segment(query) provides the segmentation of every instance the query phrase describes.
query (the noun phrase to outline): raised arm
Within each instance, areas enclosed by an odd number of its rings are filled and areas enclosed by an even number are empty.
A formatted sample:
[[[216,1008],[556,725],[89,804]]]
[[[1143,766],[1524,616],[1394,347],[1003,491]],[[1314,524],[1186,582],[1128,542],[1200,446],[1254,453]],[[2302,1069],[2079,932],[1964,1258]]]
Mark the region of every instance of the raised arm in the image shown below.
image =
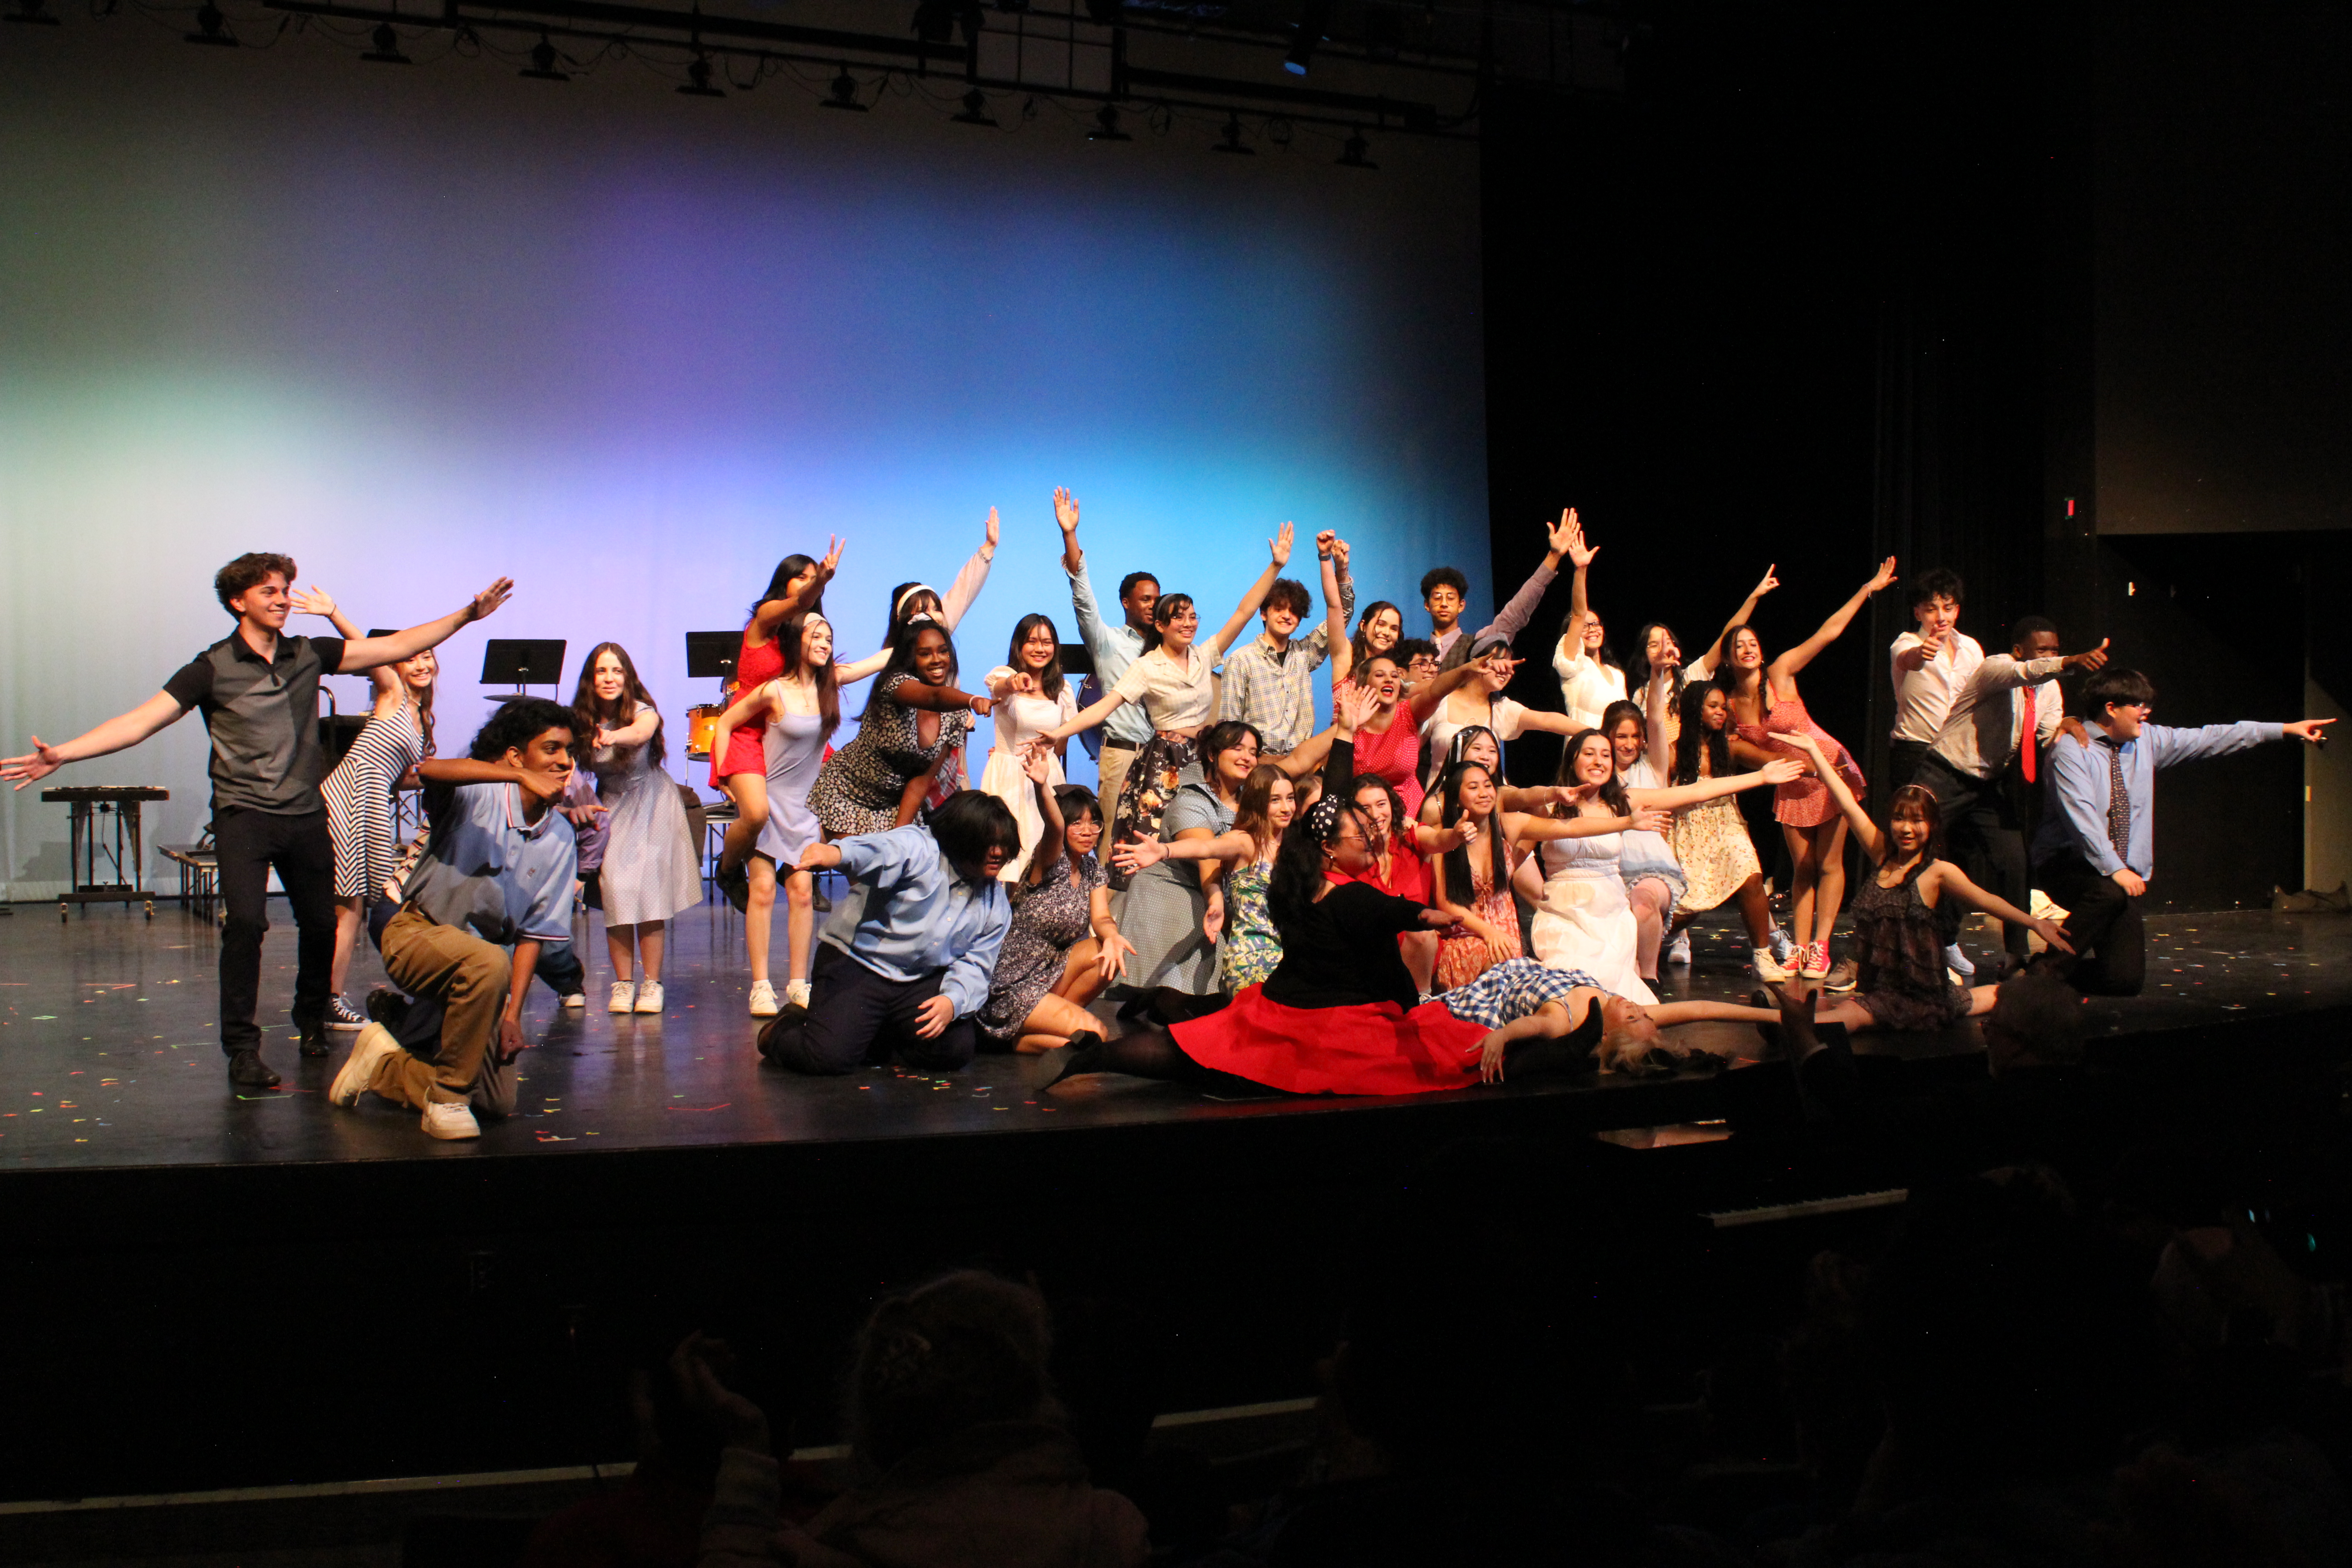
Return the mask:
[[[529,795],[548,802],[558,802],[568,789],[570,777],[467,758],[433,758],[421,760],[413,770],[423,783],[453,786],[474,784],[515,784]]]
[[[1556,577],[1558,566],[1567,547],[1569,533],[1567,525],[1574,517],[1573,509],[1567,510],[1560,525],[1547,525],[1549,547],[1542,563],[1498,612],[1496,619],[1474,635],[1472,643],[1497,634],[1507,640],[1514,639],[1523,631]]]
[[[1675,667],[1663,664],[1653,668],[1650,680],[1644,694],[1647,741],[1646,758],[1655,777],[1663,781],[1672,779],[1671,761],[1666,721],[1672,708],[1671,679]]]
[[[90,759],[132,747],[179,719],[187,710],[170,692],[159,691],[134,709],[99,724],[79,736],[60,744],[44,744],[36,734],[31,737],[32,751],[23,755],[0,759],[0,782],[11,782],[17,790],[40,780],[67,763]]]
[[[1726,624],[1713,643],[1687,667],[1692,680],[1712,679],[1720,662],[1723,647],[1734,631],[1748,623],[1761,598],[1779,586],[1774,566],[1769,564],[1765,574]]]
[[[1324,531],[1316,537],[1320,581],[1326,613],[1324,624],[1309,637],[1310,651],[1320,658],[1346,642],[1346,620],[1353,601],[1351,582],[1344,576],[1344,566],[1338,552],[1339,542],[1332,531]]]
[[[1471,679],[1484,678],[1487,669],[1487,659],[1465,662],[1420,683],[1406,698],[1402,705],[1411,715],[1411,721],[1417,725],[1426,721],[1428,718],[1446,698]]]
[[[763,641],[772,639],[782,624],[814,603],[835,574],[846,541],[828,534],[827,552],[816,563],[815,575],[806,584],[788,587],[784,597],[761,602],[755,609],[751,621]]]
[[[961,568],[941,600],[941,619],[951,632],[984,586],[1001,535],[998,510],[992,506],[985,520],[983,542]]]
[[[1857,612],[1873,595],[1895,582],[1895,557],[1886,557],[1876,573],[1815,631],[1809,638],[1784,652],[1772,662],[1767,674],[1775,680],[1791,679],[1843,633]]]
[[[1027,868],[1026,879],[1033,884],[1042,884],[1046,871],[1062,857],[1066,827],[1053,785],[1051,770],[1043,748],[1032,748],[1021,753],[1021,766],[1037,801],[1041,828]]]
[[[599,747],[635,747],[649,742],[660,726],[661,719],[657,710],[649,703],[641,703],[636,717],[627,724],[614,730],[598,726],[593,743]]]
[[[501,577],[475,596],[467,605],[434,621],[383,637],[345,642],[338,669],[327,673],[357,673],[383,665],[398,663],[436,647],[467,624],[487,617],[505,603],[513,591],[512,580]]]
[[[1163,860],[1216,862],[1255,858],[1256,844],[1250,833],[1236,828],[1209,837],[1202,829],[1189,829],[1175,839],[1164,842],[1137,838],[1114,847],[1112,859],[1118,868],[1130,873]]]
[[[1256,614],[1267,594],[1287,563],[1293,548],[1295,524],[1285,521],[1274,540],[1269,541],[1271,562],[1244,596],[1234,614],[1211,641],[1214,657],[1221,657],[1245,628],[1251,617]]]
[[[1575,508],[1564,510],[1561,522],[1567,532],[1567,556],[1573,565],[1570,608],[1568,624],[1562,635],[1560,653],[1571,662],[1582,656],[1584,625],[1590,617],[1588,593],[1589,569],[1598,549],[1586,544]]]
[[[1075,717],[1054,728],[1041,732],[1033,744],[1058,745],[1072,736],[1100,724],[1129,700],[1114,688],[1095,703],[1078,711]]]
[[[319,616],[326,619],[347,643],[363,639],[363,634],[341,610],[332,596],[314,584],[309,591],[289,590],[289,603],[295,613]],[[378,665],[368,671],[374,692],[380,700],[398,688],[400,680],[396,671],[389,665]]]
[[[1592,837],[1628,831],[1664,832],[1672,825],[1664,810],[1639,806],[1628,816],[1576,814],[1563,818],[1532,815],[1513,819],[1507,815],[1507,828],[1514,843],[1529,846],[1556,839]]]

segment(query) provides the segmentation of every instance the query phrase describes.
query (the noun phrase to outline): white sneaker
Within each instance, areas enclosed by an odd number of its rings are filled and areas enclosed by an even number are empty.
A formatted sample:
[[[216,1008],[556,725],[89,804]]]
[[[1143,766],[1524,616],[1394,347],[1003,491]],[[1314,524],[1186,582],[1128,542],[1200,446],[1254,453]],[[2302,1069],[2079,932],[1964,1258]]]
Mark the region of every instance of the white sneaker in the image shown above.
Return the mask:
[[[635,1013],[642,1015],[662,1013],[664,1000],[663,986],[657,982],[649,981],[641,984],[637,989],[634,1008]]]
[[[585,992],[575,992],[562,995],[561,1005],[565,1010],[583,1010],[585,1004]]]
[[[421,1119],[422,1130],[430,1136],[445,1140],[462,1140],[480,1137],[480,1129],[468,1104],[461,1102],[452,1103],[432,1102],[425,1107]]]
[[[773,986],[769,981],[758,981],[750,988],[749,1009],[751,1016],[757,1017],[773,1017],[780,1010]]]
[[[1770,931],[1769,939],[1772,954],[1777,963],[1785,967],[1790,965],[1799,953],[1792,940],[1783,929],[1775,926]]]
[[[784,1001],[787,1005],[796,1005],[804,1009],[809,1006],[812,994],[811,983],[805,979],[788,982],[784,994]]]
[[[369,1023],[358,1032],[352,1052],[330,1086],[328,1097],[331,1103],[344,1108],[352,1107],[370,1087],[373,1077],[385,1058],[402,1050],[387,1028],[380,1024]]]
[[[1962,978],[1972,977],[1976,972],[1973,964],[1965,954],[1958,944],[1955,942],[1947,946],[1943,955],[1948,968]]]
[[[633,1011],[635,995],[635,985],[630,981],[615,981],[611,984],[607,1011],[612,1014],[626,1014]]]
[[[1688,931],[1685,930],[1675,935],[1666,951],[1665,961],[1671,964],[1688,967],[1693,963],[1691,944]]]
[[[1771,947],[1751,949],[1752,965],[1759,979],[1768,984],[1780,984],[1790,979],[1790,971],[1776,958]]]

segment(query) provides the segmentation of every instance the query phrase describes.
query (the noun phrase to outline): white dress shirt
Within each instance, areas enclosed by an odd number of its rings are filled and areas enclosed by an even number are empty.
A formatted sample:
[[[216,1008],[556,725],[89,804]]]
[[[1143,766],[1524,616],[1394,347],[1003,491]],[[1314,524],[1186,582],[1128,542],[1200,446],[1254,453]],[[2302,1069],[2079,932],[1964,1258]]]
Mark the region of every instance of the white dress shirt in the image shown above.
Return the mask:
[[[1979,643],[1954,629],[1935,657],[1923,662],[1917,669],[1906,672],[1897,662],[1903,654],[1926,641],[1916,630],[1899,635],[1890,647],[1890,670],[1897,708],[1891,740],[1928,744],[1936,742],[1951,710],[1955,699],[1974,677],[1986,657]]]

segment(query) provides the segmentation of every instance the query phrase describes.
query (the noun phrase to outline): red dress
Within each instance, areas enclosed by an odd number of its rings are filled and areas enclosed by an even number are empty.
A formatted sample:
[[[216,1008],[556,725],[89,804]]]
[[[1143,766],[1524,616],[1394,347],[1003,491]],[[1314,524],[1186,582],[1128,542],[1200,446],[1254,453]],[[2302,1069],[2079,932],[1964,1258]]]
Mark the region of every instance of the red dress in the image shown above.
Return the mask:
[[[1794,695],[1772,700],[1764,725],[1738,724],[1735,732],[1749,743],[1775,754],[1809,762],[1806,755],[1770,731],[1801,731],[1810,734],[1858,799],[1867,792],[1866,780],[1845,748],[1811,718],[1801,700]],[[1841,814],[1826,785],[1818,777],[1805,776],[1776,787],[1774,817],[1782,824],[1804,827],[1818,826],[1837,817]]]
[[[1405,820],[1417,818],[1425,792],[1420,778],[1422,738],[1410,707],[1401,700],[1387,731],[1356,731],[1353,745],[1353,769],[1356,775],[1372,774],[1382,778],[1394,788],[1403,802]]]
[[[732,730],[726,755],[713,757],[709,782],[713,787],[721,787],[724,777],[740,773],[756,773],[765,779],[767,769],[763,740],[768,722],[764,718]],[[728,694],[730,704],[743,694],[783,675],[784,658],[780,641],[774,638],[755,647],[751,641],[751,628],[747,626],[738,660],[735,680]]]
[[[1242,989],[1229,1007],[1173,1027],[1172,1037],[1189,1058],[1202,1066],[1292,1093],[1381,1096],[1444,1091],[1476,1087],[1480,1048],[1487,1028],[1454,1016],[1442,1001],[1412,1005],[1413,984],[1397,952],[1396,937],[1419,927],[1423,904],[1381,892],[1369,882],[1335,877],[1333,889],[1302,918],[1283,924],[1283,959],[1266,982]]]

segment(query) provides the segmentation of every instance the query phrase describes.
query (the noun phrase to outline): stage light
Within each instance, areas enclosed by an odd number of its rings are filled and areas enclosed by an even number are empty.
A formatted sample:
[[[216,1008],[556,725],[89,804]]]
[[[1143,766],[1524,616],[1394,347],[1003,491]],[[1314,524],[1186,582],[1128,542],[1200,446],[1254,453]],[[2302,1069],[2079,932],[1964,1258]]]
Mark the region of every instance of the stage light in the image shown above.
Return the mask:
[[[5,16],[5,20],[15,23],[52,26],[60,26],[59,18],[46,12],[46,0],[16,0],[16,9]]]
[[[850,111],[866,112],[870,107],[858,100],[859,85],[848,71],[845,64],[829,85],[829,96],[820,107]]]
[[[211,0],[206,0],[194,16],[199,31],[184,35],[184,41],[198,45],[236,47],[240,42],[226,31],[226,17]]]
[[[408,65],[414,62],[399,50],[399,37],[389,23],[380,23],[371,36],[373,47],[360,58],[363,60],[378,63]]]
[[[1120,142],[1132,141],[1132,136],[1118,130],[1119,118],[1116,106],[1106,102],[1096,114],[1097,129],[1088,132],[1086,139],[1090,142]]]
[[[1335,162],[1338,166],[1374,170],[1380,166],[1368,159],[1369,143],[1360,131],[1350,133],[1344,145],[1342,154]]]
[[[571,79],[569,74],[557,68],[561,57],[548,36],[544,33],[530,53],[531,67],[518,73],[524,79],[567,82]]]
[[[1229,113],[1229,119],[1223,130],[1221,142],[1211,148],[1213,153],[1244,155],[1255,155],[1255,150],[1244,144],[1242,140],[1243,132],[1237,111]]]
[[[714,69],[707,55],[698,52],[687,68],[688,81],[674,89],[680,95],[723,99],[726,95],[723,90],[712,85]]]
[[[1285,68],[1296,75],[1306,75],[1315,51],[1328,31],[1334,0],[1304,0],[1299,21],[1294,29],[1294,41],[1285,58]]]
[[[976,125],[992,128],[999,128],[999,121],[986,113],[988,100],[981,90],[974,87],[962,97],[963,112],[952,117],[953,122]]]

